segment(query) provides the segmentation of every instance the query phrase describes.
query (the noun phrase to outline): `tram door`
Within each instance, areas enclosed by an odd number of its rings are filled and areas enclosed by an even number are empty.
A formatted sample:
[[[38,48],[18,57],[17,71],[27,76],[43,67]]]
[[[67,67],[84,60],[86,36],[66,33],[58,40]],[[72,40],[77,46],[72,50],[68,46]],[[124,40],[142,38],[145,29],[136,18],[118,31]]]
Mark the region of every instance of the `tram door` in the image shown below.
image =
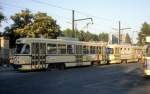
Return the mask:
[[[32,56],[31,63],[32,63],[31,66],[32,69],[42,69],[46,68],[46,44],[44,43],[32,43],[31,48],[32,46],[32,51],[31,58]]]
[[[80,45],[76,45],[76,58],[77,66],[83,65],[82,64],[83,57],[82,52],[82,46]]]
[[[106,65],[107,62],[108,64],[108,57],[107,48],[104,46],[102,46],[102,59]]]

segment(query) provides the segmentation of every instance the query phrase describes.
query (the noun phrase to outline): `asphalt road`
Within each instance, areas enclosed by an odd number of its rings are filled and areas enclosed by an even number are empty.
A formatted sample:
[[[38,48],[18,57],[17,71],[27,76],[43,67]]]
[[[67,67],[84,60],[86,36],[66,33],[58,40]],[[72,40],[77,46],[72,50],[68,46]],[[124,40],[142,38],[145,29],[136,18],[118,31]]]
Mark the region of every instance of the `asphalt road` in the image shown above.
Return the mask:
[[[34,72],[22,73],[15,71],[0,72],[0,94],[150,94],[150,79],[145,79],[141,76],[140,65],[136,63],[131,63],[133,64],[117,64],[113,65],[95,66],[90,67],[74,68],[63,70],[55,70],[43,72]]]

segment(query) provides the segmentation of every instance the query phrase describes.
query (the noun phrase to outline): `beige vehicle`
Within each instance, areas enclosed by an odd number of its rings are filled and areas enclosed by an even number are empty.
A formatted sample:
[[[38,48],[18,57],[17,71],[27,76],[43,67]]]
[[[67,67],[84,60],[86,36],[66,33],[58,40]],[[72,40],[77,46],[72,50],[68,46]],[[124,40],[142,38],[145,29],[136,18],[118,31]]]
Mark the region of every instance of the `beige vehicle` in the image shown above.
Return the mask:
[[[35,70],[39,69],[56,68],[63,69],[66,67],[82,66],[86,66],[94,64],[98,64],[105,63],[106,59],[104,54],[107,53],[103,50],[105,50],[105,44],[96,42],[85,42],[69,39],[53,39],[35,38],[21,38],[17,40],[16,41],[16,52],[14,56],[14,68],[21,70]]]
[[[129,44],[119,44],[121,45],[117,44],[113,44],[115,45],[107,45],[107,48],[108,60],[110,64],[117,63],[125,63],[138,62],[139,59],[140,61],[142,54],[142,48],[141,48],[137,46],[133,46]]]
[[[120,56],[121,58],[120,51],[120,45],[114,44],[110,44],[112,45],[107,45],[107,53],[108,59],[107,59],[109,63],[109,64],[120,63],[121,63],[121,61]]]
[[[121,63],[129,63],[138,62],[138,61],[140,58],[142,53],[142,49],[139,49],[141,48],[137,46],[133,46],[129,44],[122,44],[121,46],[120,44],[120,49],[121,59]]]

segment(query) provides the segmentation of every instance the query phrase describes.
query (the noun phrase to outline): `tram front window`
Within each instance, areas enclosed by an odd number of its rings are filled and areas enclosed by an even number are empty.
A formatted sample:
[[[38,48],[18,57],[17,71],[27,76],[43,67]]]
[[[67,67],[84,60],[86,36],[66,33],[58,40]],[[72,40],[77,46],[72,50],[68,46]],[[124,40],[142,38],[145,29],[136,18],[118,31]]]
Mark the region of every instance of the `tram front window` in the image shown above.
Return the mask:
[[[30,52],[30,46],[27,44],[17,44],[16,47],[16,54],[29,54]]]
[[[113,54],[114,53],[113,48],[107,48],[107,54]]]

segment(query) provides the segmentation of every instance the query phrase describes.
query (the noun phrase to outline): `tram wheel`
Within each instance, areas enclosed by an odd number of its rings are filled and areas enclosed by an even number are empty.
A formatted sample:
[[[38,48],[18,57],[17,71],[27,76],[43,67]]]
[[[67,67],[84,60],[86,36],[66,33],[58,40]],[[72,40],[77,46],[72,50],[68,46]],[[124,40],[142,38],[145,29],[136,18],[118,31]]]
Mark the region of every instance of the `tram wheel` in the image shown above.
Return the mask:
[[[110,63],[110,61],[108,60],[106,60],[106,64],[109,65]]]
[[[65,64],[63,63],[59,65],[58,68],[60,70],[64,70],[65,68]]]
[[[127,60],[122,60],[123,65],[124,64],[127,64]]]

